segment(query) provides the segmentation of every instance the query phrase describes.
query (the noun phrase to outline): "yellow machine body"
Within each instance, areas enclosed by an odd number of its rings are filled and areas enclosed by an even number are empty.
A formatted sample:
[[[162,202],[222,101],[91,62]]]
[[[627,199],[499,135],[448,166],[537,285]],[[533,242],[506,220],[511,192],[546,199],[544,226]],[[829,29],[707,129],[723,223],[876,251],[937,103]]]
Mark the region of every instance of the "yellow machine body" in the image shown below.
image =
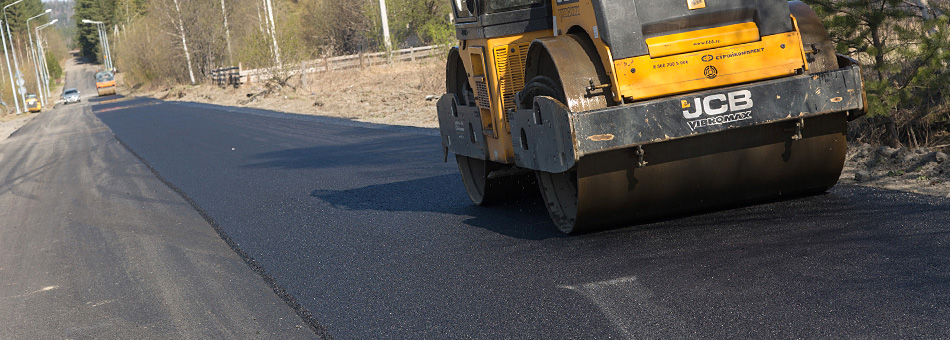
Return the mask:
[[[523,88],[527,80],[524,75],[525,57],[532,42],[542,38],[556,38],[570,32],[582,31],[590,37],[611,82],[612,95],[615,102],[623,103],[766,79],[793,75],[807,68],[807,61],[798,31],[760,37],[754,22],[680,33],[646,39],[651,55],[616,60],[612,59],[610,49],[599,37],[598,26],[590,0],[581,0],[574,3],[562,4],[552,0],[556,22],[554,30],[543,30],[487,39],[462,40],[458,49],[481,111],[483,133],[487,138],[490,160],[501,163],[514,163],[514,154],[506,112],[516,109],[515,94]]]
[[[564,233],[573,233],[630,222],[647,217],[824,190],[834,185],[843,166],[847,121],[863,115],[865,107],[859,66],[853,59],[834,54],[833,45],[815,13],[802,2],[724,0],[714,3],[701,0],[675,0],[662,4],[633,0],[510,0],[454,0],[458,20],[459,47],[448,54],[446,93],[437,104],[444,149],[455,154],[466,190],[474,204],[484,205],[513,186],[498,179],[533,172],[554,224]],[[518,4],[517,13],[491,12],[494,4]]]

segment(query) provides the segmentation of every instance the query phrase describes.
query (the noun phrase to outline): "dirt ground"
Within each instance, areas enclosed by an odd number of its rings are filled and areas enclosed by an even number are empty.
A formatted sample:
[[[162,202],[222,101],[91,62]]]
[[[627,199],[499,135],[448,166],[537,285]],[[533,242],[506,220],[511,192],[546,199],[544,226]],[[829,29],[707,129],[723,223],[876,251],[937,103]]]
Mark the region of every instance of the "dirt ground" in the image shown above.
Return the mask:
[[[233,106],[242,106],[294,113],[340,117],[365,122],[435,128],[437,124],[435,103],[444,90],[444,64],[442,60],[434,58],[423,61],[371,67],[364,69],[341,70],[290,78],[281,86],[272,81],[244,85],[240,88],[220,88],[212,85],[182,86],[157,90],[133,92],[134,96],[147,96],[167,100],[199,102]],[[860,185],[912,192],[950,198],[950,164],[946,154],[950,149],[893,149],[862,144],[849,146],[847,160],[839,183]]]
[[[950,161],[946,150],[924,148],[914,149],[902,148],[898,149],[885,146],[875,147],[868,144],[849,145],[847,160],[839,183],[855,184],[874,187],[912,192],[950,198]]]
[[[365,122],[423,127],[438,127],[435,103],[444,91],[444,61],[435,58],[425,60],[370,67],[362,70],[358,69],[342,70],[291,77],[282,86],[273,81],[245,84],[238,88],[222,88],[211,85],[181,86],[151,91],[131,92],[135,96],[147,96],[166,100],[199,102],[233,106],[240,106],[303,114],[339,117]]]
[[[0,141],[1,141],[7,138],[14,132],[27,123],[36,115],[29,113],[25,113],[20,115],[10,114],[0,114]]]

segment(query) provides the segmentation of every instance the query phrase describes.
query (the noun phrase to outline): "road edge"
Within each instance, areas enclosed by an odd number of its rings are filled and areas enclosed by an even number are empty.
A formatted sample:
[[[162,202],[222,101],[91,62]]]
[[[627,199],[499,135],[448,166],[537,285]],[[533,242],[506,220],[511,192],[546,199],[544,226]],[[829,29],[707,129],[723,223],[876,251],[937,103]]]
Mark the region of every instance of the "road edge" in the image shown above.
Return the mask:
[[[326,327],[321,324],[313,315],[290,294],[252,257],[241,249],[238,245],[211,216],[181,189],[162,176],[154,167],[113,132],[109,126],[102,122],[89,105],[86,107],[93,118],[109,130],[115,140],[145,166],[155,177],[189,204],[213,229],[228,246],[233,251],[271,288],[274,293],[294,311],[319,339],[333,340]]]

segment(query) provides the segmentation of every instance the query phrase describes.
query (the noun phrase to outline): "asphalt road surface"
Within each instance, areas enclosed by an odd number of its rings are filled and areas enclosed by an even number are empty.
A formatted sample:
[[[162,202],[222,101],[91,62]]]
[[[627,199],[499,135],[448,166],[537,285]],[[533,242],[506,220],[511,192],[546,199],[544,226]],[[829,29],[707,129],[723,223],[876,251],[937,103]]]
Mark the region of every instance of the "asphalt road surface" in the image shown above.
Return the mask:
[[[72,104],[43,112],[11,137],[0,143],[0,339],[197,339],[220,338],[253,339],[316,338],[315,333],[238,254],[234,252],[206,221],[180,196],[155,177],[147,167],[117,141],[111,132],[92,113],[89,106]],[[79,88],[84,95],[95,94],[92,66],[69,64],[66,86]]]
[[[224,310],[258,315],[254,324],[240,324],[242,331],[259,327],[275,334],[302,323],[309,336],[343,339],[412,338],[828,338],[945,338],[950,328],[950,199],[840,185],[827,194],[681,217],[569,238],[556,232],[536,194],[492,209],[472,206],[462,188],[454,163],[444,163],[436,130],[394,127],[246,109],[135,98],[42,114],[0,149],[4,153],[30,145],[50,145],[46,153],[19,156],[34,165],[11,168],[9,155],[2,159],[0,250],[4,263],[34,261],[6,248],[32,239],[29,258],[51,258],[60,253],[75,259],[98,256],[65,241],[96,243],[130,233],[99,225],[118,218],[140,219],[166,234],[168,226],[186,225],[160,244],[171,249],[220,249],[226,242],[234,252],[203,257],[202,266],[233,266],[225,273],[201,269],[195,260],[180,255],[162,258],[162,265],[179,270],[169,293],[182,289],[207,302],[236,296],[195,283],[213,279],[251,291],[266,302],[281,298],[285,308],[252,308],[240,303]],[[156,256],[141,245],[109,259],[122,269],[91,268],[67,277],[76,287],[98,287],[99,276],[149,271],[140,261]],[[24,272],[33,284],[18,291],[42,290],[40,277],[56,275],[53,265],[3,266],[0,282],[8,293]],[[25,228],[68,218],[70,212],[99,220],[38,232]],[[20,303],[1,299],[0,332],[8,330]],[[100,201],[73,198],[87,186],[99,191]],[[159,301],[163,308],[189,309],[187,299]],[[97,137],[101,142],[78,156],[68,152]],[[206,332],[212,337],[230,337],[231,323]],[[85,300],[48,298],[69,307]],[[23,310],[25,317],[44,316],[41,308]],[[289,308],[298,315],[296,320],[280,319]],[[100,316],[86,312],[83,318],[100,323]],[[66,326],[53,325],[54,334],[63,334]],[[237,255],[250,265],[238,269]],[[11,214],[19,227],[9,232]],[[81,233],[83,228],[97,231],[91,237]],[[130,190],[109,189],[130,183]],[[128,302],[134,305],[150,303],[144,299]],[[147,283],[133,287],[149,292]],[[225,240],[213,240],[217,229]]]

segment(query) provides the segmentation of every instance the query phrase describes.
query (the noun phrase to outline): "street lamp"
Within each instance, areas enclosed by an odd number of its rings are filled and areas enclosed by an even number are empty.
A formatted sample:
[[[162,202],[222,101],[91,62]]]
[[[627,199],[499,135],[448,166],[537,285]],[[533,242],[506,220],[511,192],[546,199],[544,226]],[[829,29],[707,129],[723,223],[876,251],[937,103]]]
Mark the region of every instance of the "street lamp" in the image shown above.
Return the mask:
[[[87,24],[96,24],[100,40],[101,47],[104,53],[105,65],[107,69],[112,70],[113,68],[111,53],[109,46],[108,40],[107,33],[104,28],[104,22],[99,21],[95,21],[83,19],[81,22]]]
[[[23,2],[23,0],[18,0],[10,5],[3,6],[3,21],[6,26],[7,30],[7,36],[10,40],[10,53],[13,54],[13,67],[16,67],[16,71],[17,79],[23,79],[23,72],[20,72],[20,62],[16,60],[16,51],[13,44],[13,35],[10,30],[10,20],[7,20],[7,8],[17,4]],[[20,96],[23,101],[23,108],[26,108],[26,92],[20,94]],[[6,45],[4,45],[3,51],[6,52]],[[14,95],[14,102],[16,102],[16,93]],[[18,114],[20,110],[18,104],[17,112]],[[15,85],[21,86],[19,83]],[[18,91],[13,91],[15,93]],[[9,78],[13,78],[12,76]]]
[[[40,54],[45,56],[45,52],[39,33],[40,30],[56,23],[59,19],[55,19],[50,22],[46,24],[39,26],[35,28],[35,32],[37,37],[37,47]],[[45,57],[41,59],[43,65],[41,70],[43,75],[46,86],[46,97],[49,98],[50,96],[50,91],[49,87],[50,77],[48,71],[48,66]]]
[[[33,35],[30,29],[30,21],[41,16],[48,15],[51,11],[51,9],[47,9],[42,13],[37,15],[30,18],[26,20],[27,26],[27,33],[29,37],[30,46],[30,50],[33,61],[34,70],[37,84],[37,94],[40,98],[42,106],[47,106],[45,93],[49,91],[44,91],[45,86],[40,82],[40,72],[38,56],[35,47],[33,43]]]
[[[0,40],[3,44],[5,58],[8,66],[11,65],[9,56],[7,49],[6,39],[9,37],[12,51],[13,45],[12,35],[10,35],[8,21],[6,17],[6,9],[23,1],[24,0],[19,0],[3,7],[4,17],[2,21],[6,24],[6,28],[7,34],[3,34],[2,30],[4,25],[0,25]],[[19,102],[17,98],[17,86],[13,74],[13,67],[8,67],[12,90],[13,100],[16,106],[17,114],[21,113]],[[14,52],[14,65],[17,69],[19,75],[19,70],[16,64],[16,56]],[[24,108],[26,107],[25,98],[24,100]]]

